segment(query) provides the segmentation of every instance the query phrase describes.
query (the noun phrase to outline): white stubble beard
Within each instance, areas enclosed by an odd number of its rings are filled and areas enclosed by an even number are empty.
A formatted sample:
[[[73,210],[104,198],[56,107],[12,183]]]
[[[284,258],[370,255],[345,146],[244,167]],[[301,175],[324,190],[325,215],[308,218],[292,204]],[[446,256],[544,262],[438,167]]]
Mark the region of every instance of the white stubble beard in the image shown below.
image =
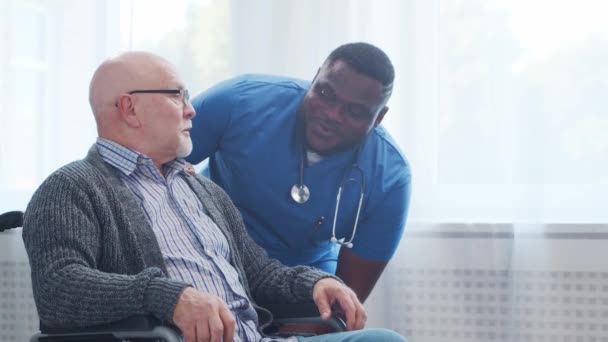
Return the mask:
[[[193,146],[192,140],[190,136],[188,136],[188,138],[181,143],[177,151],[177,157],[180,158],[184,158],[188,156],[192,152]]]

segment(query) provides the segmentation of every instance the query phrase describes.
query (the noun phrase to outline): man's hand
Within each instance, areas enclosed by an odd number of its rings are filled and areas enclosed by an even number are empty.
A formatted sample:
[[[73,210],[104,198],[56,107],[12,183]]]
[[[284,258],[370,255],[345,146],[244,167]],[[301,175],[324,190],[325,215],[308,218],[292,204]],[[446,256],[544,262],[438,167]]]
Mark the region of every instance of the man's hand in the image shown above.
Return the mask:
[[[345,285],[332,278],[323,278],[314,285],[313,292],[313,299],[317,306],[323,320],[328,320],[332,314],[332,307],[338,306],[346,318],[346,326],[347,330],[357,330],[363,328],[367,319],[365,311],[362,305],[353,291]]]
[[[236,322],[232,313],[224,302],[217,296],[198,291],[191,287],[187,287],[181,294],[179,298],[173,314],[173,321],[182,332],[186,342],[204,342],[211,341],[215,342],[228,341],[232,341],[234,335]]]

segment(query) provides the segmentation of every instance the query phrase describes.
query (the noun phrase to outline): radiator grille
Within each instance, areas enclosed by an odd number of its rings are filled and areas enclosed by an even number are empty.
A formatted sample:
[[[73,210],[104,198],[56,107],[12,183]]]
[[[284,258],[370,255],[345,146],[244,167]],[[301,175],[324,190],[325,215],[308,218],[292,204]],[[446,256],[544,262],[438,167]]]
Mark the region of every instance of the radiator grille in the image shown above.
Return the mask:
[[[390,307],[388,319],[391,327],[407,337],[411,342],[434,341],[554,341],[570,342],[589,341],[608,342],[608,272],[554,271],[501,271],[486,269],[422,269],[397,267],[390,270],[390,278],[387,283],[388,297],[397,299],[388,301]]]
[[[32,291],[28,261],[23,262],[15,261],[0,261],[0,341],[5,342],[19,342],[28,341],[30,336],[34,334],[38,329],[38,319],[32,295]]]

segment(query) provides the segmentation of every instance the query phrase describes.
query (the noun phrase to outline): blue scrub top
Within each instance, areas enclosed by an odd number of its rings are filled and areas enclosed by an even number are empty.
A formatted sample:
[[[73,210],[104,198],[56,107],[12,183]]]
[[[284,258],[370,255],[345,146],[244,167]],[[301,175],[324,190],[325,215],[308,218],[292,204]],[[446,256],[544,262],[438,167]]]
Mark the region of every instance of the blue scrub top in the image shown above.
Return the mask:
[[[209,157],[208,175],[227,192],[242,214],[246,226],[253,239],[273,257],[288,265],[312,265],[335,274],[339,246],[330,241],[338,188],[344,175],[357,180],[345,183],[336,224],[336,237],[351,239],[362,179],[352,167],[356,149],[339,152],[303,169],[304,183],[310,190],[310,199],[304,204],[295,203],[290,195],[291,186],[298,183],[302,144],[297,123],[296,111],[310,83],[302,80],[264,75],[244,75],[223,82],[195,97],[192,102],[197,114],[194,118],[191,133],[194,145],[193,152],[187,159],[191,164],[197,164]],[[363,172],[366,189],[352,252],[363,258],[379,261],[388,261],[394,253],[402,236],[409,204],[410,186],[410,169],[407,161],[385,129],[379,126],[373,130],[359,153],[359,164]]]

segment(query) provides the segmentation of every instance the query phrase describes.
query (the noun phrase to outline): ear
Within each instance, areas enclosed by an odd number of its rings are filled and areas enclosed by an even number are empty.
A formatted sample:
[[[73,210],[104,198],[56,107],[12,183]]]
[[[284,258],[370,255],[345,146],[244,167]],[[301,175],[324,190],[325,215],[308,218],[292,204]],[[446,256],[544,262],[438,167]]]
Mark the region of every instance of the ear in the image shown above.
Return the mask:
[[[117,108],[120,116],[125,123],[130,127],[140,127],[141,123],[135,109],[135,105],[131,96],[127,94],[120,95],[116,103]]]
[[[376,119],[374,123],[374,128],[378,126],[382,121],[386,113],[388,112],[389,108],[388,106],[384,106],[378,114]]]

